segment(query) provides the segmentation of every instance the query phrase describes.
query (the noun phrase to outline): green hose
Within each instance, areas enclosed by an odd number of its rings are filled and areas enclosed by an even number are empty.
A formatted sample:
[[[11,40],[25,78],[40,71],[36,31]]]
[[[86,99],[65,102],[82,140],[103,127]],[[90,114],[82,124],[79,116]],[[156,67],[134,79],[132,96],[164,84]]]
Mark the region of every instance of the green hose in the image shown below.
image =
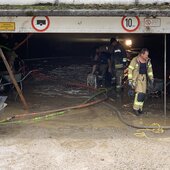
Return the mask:
[[[63,110],[62,112],[58,112],[43,116],[36,117],[31,119],[24,120],[20,120],[12,121],[5,119],[7,120],[2,120],[0,123],[1,125],[10,124],[20,124],[27,123],[31,121],[36,122],[43,120],[43,119],[48,120],[54,117],[59,115],[63,115],[65,113]]]
[[[0,48],[2,48],[8,51],[12,51],[13,50],[3,45],[0,45]]]
[[[105,93],[107,94],[109,91],[113,89],[114,88],[108,88],[110,89],[105,88],[101,88],[100,87],[99,92],[96,93],[90,97],[90,98],[83,102],[83,103],[87,103],[93,99],[97,96],[98,96]]]
[[[60,111],[53,113],[43,116],[41,116],[30,119],[25,120],[21,120],[11,121],[12,120],[16,117],[14,116],[13,116],[9,118],[4,119],[0,121],[0,125],[9,124],[21,124],[26,123],[32,121],[36,122],[39,121],[43,120],[43,119],[47,120],[54,117],[58,115],[62,115],[69,109],[65,109],[65,111]],[[86,104],[97,96],[106,92],[107,92],[107,89],[102,89],[102,90],[98,92],[91,97],[82,104]]]

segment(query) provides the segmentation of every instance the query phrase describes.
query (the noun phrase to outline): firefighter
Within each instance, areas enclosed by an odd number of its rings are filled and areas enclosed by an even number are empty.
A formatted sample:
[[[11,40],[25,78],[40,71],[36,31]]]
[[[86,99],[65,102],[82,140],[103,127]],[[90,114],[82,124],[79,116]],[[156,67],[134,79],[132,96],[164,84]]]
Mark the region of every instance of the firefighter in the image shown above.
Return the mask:
[[[148,49],[144,48],[140,51],[140,52],[137,57],[134,57],[131,61],[129,66],[128,67],[128,76],[129,84],[135,91],[135,95],[134,102],[133,106],[134,114],[138,116],[143,113],[143,106],[146,92],[148,81],[150,82],[151,87],[153,87],[154,79],[153,75],[153,71],[151,61],[149,57],[148,58],[149,53]]]
[[[96,55],[95,53],[94,63],[92,71],[92,76],[98,69],[99,73],[100,78],[101,76],[102,82],[102,86],[105,86],[106,85],[107,77],[106,77],[109,72],[111,75],[111,60],[110,56],[109,47],[105,45],[106,46],[102,46],[96,49]]]
[[[111,38],[110,41],[110,48],[109,50],[111,54],[111,58],[112,68],[113,76],[115,77],[116,81],[116,91],[118,91],[119,92],[122,88],[122,81],[124,77],[124,70],[127,60],[127,55],[126,51],[123,46],[119,43],[120,42],[115,39],[117,38]]]

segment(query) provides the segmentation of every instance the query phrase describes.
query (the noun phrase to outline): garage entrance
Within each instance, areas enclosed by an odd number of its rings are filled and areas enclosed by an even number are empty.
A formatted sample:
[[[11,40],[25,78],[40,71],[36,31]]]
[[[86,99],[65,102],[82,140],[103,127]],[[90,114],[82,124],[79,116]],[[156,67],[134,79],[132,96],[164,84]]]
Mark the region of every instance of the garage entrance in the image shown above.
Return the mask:
[[[169,51],[165,49],[165,44],[169,43],[168,25],[169,17],[157,18],[133,17],[9,17],[1,17],[1,34],[6,33],[12,36],[15,42],[19,42],[29,35],[30,36],[16,51],[24,62],[24,66],[30,70],[38,70],[38,73],[34,71],[33,78],[35,81],[28,79],[28,83],[24,88],[24,93],[31,97],[29,102],[34,100],[40,102],[32,109],[45,109],[38,106],[42,105],[49,109],[48,106],[48,102],[54,105],[50,109],[55,109],[56,103],[55,98],[59,96],[63,98],[62,105],[67,105],[64,96],[74,95],[75,101],[86,98],[89,94],[79,89],[72,90],[74,84],[86,84],[86,79],[92,68],[92,60],[96,48],[109,43],[111,37],[116,37],[129,53],[130,57],[137,55],[141,48],[146,47],[150,50],[150,56],[152,60],[154,70],[154,74],[157,79],[161,79],[165,84],[169,74],[165,73],[170,71],[166,69],[166,64],[170,60],[165,60]],[[161,90],[162,94],[155,99],[149,100],[150,105],[148,110],[153,109],[152,113],[159,109],[159,113],[166,115],[167,105],[166,106],[167,100],[165,91],[167,86],[164,85]],[[117,101],[116,105],[122,104],[120,105],[126,108],[126,107],[131,100],[129,97],[124,100],[119,94],[113,93],[113,100]],[[132,45],[128,46],[125,45],[126,40],[132,40]],[[122,94],[127,96],[127,91]],[[164,34],[167,34],[165,43],[165,38]],[[41,100],[37,98],[37,93]],[[72,84],[70,90],[68,87]],[[54,88],[58,85],[60,88]],[[59,84],[55,84],[54,80]],[[51,99],[47,99],[47,95]],[[34,94],[31,93],[35,90]]]
[[[170,165],[168,159],[170,155],[169,149],[170,133],[170,94],[168,85],[170,72],[169,68],[170,42],[170,4],[161,2],[142,5],[140,1],[135,0],[132,5],[116,5],[108,4],[109,0],[102,1],[102,4],[76,4],[81,1],[74,0],[71,4],[61,4],[61,0],[55,0],[54,4],[46,4],[42,4],[27,6],[20,5],[16,6],[7,5],[1,6],[0,16],[0,103],[5,102],[8,106],[0,105],[0,169],[68,169],[72,170],[91,169],[107,170],[114,169],[169,169]],[[118,92],[116,89],[114,76],[109,79],[112,83],[104,87],[102,83],[95,90],[93,86],[87,86],[87,77],[92,71],[95,53],[100,51],[100,47],[107,46],[112,38],[116,38],[126,50],[127,55],[122,89]],[[128,84],[126,68],[133,57],[137,55],[142,48],[148,48],[153,68],[155,80],[158,84],[158,90],[151,91],[145,96],[144,114],[136,115],[133,111],[134,92]],[[13,82],[20,90],[19,95],[10,80],[13,75]],[[8,52],[13,53],[14,58],[8,56]],[[25,109],[24,98],[29,110]],[[100,2],[96,0],[85,1],[90,2]],[[108,53],[102,55],[109,58]]]

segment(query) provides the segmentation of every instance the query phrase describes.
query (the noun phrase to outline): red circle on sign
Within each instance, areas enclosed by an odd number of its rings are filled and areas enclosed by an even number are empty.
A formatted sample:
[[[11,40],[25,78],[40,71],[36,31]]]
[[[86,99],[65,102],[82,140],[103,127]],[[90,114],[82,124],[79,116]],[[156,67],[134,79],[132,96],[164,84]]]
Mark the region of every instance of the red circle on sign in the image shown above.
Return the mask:
[[[31,23],[33,28],[37,31],[39,32],[43,32],[43,31],[47,30],[50,24],[50,20],[46,15],[45,17],[47,21],[47,24],[45,28],[41,30],[41,29],[36,28],[34,24],[34,21],[36,17],[35,15],[32,19]]]
[[[124,24],[124,19],[128,16],[124,16],[121,21],[121,24],[125,31],[126,30],[128,32],[132,32],[138,29],[140,24],[140,20],[139,17],[135,16],[135,17],[137,20],[137,25],[134,29],[130,30],[125,27]]]

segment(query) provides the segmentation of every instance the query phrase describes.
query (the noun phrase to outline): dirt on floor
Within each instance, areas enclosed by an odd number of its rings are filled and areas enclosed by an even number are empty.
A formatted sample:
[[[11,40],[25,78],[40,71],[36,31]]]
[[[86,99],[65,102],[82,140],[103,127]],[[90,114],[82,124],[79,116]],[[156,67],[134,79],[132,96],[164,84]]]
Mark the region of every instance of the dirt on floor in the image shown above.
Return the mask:
[[[169,150],[170,144],[170,131],[166,130],[162,133],[155,133],[143,130],[139,132],[134,128],[129,127],[123,124],[118,118],[115,113],[104,104],[99,104],[101,105],[92,106],[88,108],[69,111],[64,114],[47,121],[43,121],[20,124],[13,124],[1,125],[0,130],[0,169],[4,170],[9,169],[29,169],[36,169],[73,170],[87,169],[92,170],[97,169],[95,170],[132,169],[162,169],[167,170],[170,166],[170,154]],[[128,118],[131,123],[139,124],[141,125],[145,119],[145,117],[137,117],[133,115],[129,115]],[[154,119],[146,117],[146,119],[150,119],[150,123],[159,123],[159,117]],[[145,131],[146,135],[142,135]]]
[[[159,169],[168,170],[170,166],[170,154],[169,150],[170,144],[170,130],[164,130],[160,128],[159,131],[139,129],[133,128],[124,124],[117,116],[117,112],[120,111],[123,120],[132,125],[137,126],[153,126],[157,127],[160,125],[170,127],[170,113],[169,104],[167,104],[167,111],[166,120],[163,110],[163,100],[159,98],[147,100],[145,104],[145,113],[139,117],[132,114],[132,99],[127,97],[125,90],[122,96],[113,92],[109,103],[117,109],[116,111],[107,105],[108,101],[103,102],[92,106],[76,109],[69,109],[59,114],[51,115],[51,117],[44,117],[40,114],[29,117],[23,117],[0,124],[0,169],[4,170],[13,169],[18,170],[22,169],[55,170],[109,170],[120,169],[118,170],[141,169],[157,170]],[[102,99],[105,95],[101,95],[96,98],[92,98],[96,92],[82,88],[82,86],[72,86],[67,82],[71,82],[71,70],[77,72],[77,70],[82,70],[80,76],[75,78],[77,80],[85,80],[88,69],[76,66],[61,69],[57,68],[57,72],[60,72],[60,77],[56,74],[55,70],[47,74],[37,73],[28,78],[24,83],[24,88],[23,92],[30,107],[29,113],[58,109],[81,104],[85,102],[90,98],[97,100]],[[13,115],[21,115],[27,113],[23,108],[19,99],[14,100],[15,93],[8,95],[7,104],[8,104],[3,113],[0,114],[0,120]],[[62,74],[64,69],[70,74],[67,78]],[[83,70],[85,71],[83,75]]]

